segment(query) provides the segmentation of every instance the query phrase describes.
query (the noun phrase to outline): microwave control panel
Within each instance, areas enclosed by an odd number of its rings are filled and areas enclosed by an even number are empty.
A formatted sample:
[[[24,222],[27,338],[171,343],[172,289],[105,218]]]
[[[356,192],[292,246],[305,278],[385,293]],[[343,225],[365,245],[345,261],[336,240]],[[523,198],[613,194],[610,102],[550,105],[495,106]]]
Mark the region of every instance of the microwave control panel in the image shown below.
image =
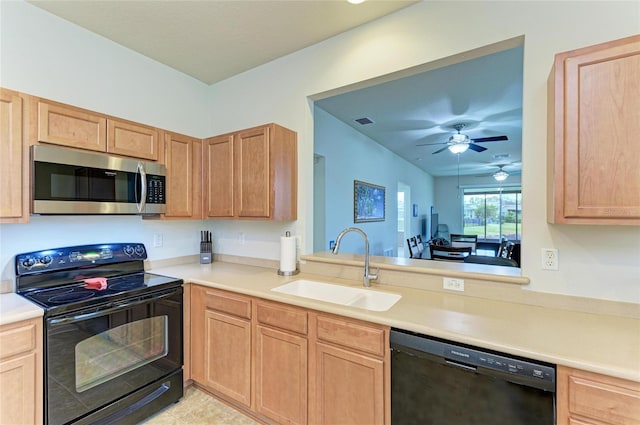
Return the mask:
[[[166,191],[165,187],[165,176],[151,175],[147,175],[147,196],[146,202],[152,204],[163,204],[166,202],[165,195]]]

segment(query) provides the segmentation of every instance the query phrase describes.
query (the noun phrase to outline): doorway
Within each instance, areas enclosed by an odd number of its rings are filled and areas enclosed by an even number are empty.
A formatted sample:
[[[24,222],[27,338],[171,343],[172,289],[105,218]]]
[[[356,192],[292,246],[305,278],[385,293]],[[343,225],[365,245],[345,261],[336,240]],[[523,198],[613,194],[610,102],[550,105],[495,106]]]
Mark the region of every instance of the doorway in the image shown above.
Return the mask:
[[[397,195],[397,255],[399,257],[405,257],[405,242],[411,233],[411,190],[410,186],[402,182],[398,182]]]

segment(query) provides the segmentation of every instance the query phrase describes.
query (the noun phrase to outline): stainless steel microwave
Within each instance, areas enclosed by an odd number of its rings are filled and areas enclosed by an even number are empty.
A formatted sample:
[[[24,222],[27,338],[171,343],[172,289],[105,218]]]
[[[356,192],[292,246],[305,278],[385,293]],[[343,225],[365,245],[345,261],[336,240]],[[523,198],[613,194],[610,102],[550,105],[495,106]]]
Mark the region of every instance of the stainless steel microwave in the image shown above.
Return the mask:
[[[166,167],[162,164],[117,157],[99,153],[89,153],[68,149],[38,145],[32,146],[30,151],[32,180],[31,191],[32,208],[31,213],[36,214],[159,214],[166,212]]]

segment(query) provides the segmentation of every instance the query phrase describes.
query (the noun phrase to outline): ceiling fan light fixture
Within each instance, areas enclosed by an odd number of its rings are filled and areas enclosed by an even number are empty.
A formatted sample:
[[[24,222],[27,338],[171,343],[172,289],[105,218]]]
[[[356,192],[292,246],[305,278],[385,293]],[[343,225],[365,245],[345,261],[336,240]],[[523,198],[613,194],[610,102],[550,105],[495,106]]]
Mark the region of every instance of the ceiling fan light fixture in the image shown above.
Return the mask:
[[[494,179],[499,182],[505,181],[509,174],[501,169],[499,171],[493,174]]]
[[[469,147],[469,143],[451,143],[453,144],[449,144],[448,148],[451,153],[458,154],[464,153]]]

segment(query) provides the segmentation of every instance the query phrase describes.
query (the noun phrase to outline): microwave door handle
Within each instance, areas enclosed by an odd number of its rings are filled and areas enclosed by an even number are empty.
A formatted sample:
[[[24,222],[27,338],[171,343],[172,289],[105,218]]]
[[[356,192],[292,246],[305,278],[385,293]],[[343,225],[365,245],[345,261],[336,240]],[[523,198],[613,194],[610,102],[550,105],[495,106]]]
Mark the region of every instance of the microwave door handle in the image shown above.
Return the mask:
[[[137,202],[137,206],[138,212],[143,212],[146,206],[147,192],[147,182],[146,173],[143,164],[139,162],[138,164],[137,171],[140,176],[141,180],[141,190],[139,202]]]

